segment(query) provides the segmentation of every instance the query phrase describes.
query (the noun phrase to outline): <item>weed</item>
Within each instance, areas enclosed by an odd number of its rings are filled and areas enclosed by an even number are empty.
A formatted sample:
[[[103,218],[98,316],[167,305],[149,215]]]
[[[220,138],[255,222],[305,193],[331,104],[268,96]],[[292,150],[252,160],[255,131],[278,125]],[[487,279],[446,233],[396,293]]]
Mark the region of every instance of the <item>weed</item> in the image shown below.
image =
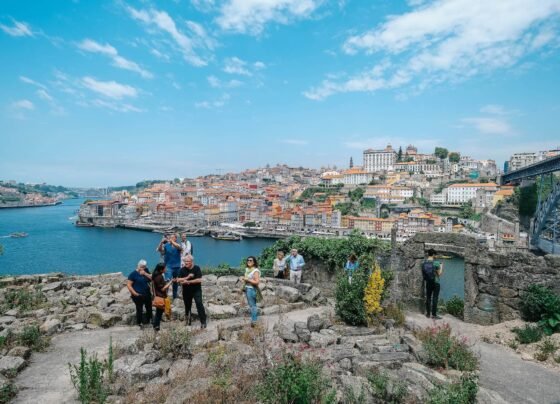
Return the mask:
[[[0,404],[8,403],[15,397],[17,393],[17,389],[15,385],[11,383],[5,383],[0,389]]]
[[[24,327],[21,333],[16,336],[18,344],[28,347],[36,351],[44,351],[48,347],[50,343],[50,339],[46,336],[41,333],[39,327],[36,325],[29,325]]]
[[[395,320],[395,326],[400,327],[404,326],[405,320],[405,314],[403,309],[401,305],[391,303],[384,308],[384,314],[385,318]]]
[[[95,354],[89,357],[87,355],[87,351],[83,348],[80,349],[80,361],[79,365],[68,364],[72,383],[78,394],[79,401],[84,404],[95,403],[103,404],[110,393],[105,385],[105,374],[107,365],[98,360]]]
[[[542,343],[538,345],[538,351],[539,352],[535,353],[535,358],[540,361],[546,361],[552,353],[553,354],[559,347],[559,345],[549,338],[547,338],[542,341]]]
[[[240,341],[247,345],[252,346],[257,346],[257,344],[261,344],[265,342],[265,335],[266,331],[261,323],[257,323],[256,327],[244,327],[239,333],[238,337]]]
[[[460,339],[452,335],[449,324],[444,324],[440,326],[430,327],[417,332],[417,336],[423,343],[423,347],[426,353],[427,360],[427,364],[433,367],[447,368],[451,368],[462,371],[473,371],[477,369],[478,365],[478,360],[474,354],[470,351],[465,338]]]
[[[280,362],[265,371],[263,381],[256,387],[258,401],[265,403],[277,404],[300,403],[320,403],[329,390],[329,381],[322,374],[322,367],[320,363],[311,361],[305,362],[299,358],[291,354],[285,354]]]
[[[478,378],[475,374],[465,373],[459,382],[447,385],[437,386],[429,392],[428,404],[474,404],[476,401],[476,397],[478,390]]]
[[[361,389],[359,395],[356,395],[353,389],[349,387],[346,387],[343,392],[343,395],[342,402],[346,404],[362,404],[366,402],[365,392],[363,386]]]
[[[516,334],[517,340],[522,344],[528,344],[540,341],[543,337],[543,333],[540,327],[531,325],[527,323],[524,328],[515,328],[511,331]]]
[[[23,313],[38,309],[45,305],[47,301],[46,297],[39,287],[35,287],[33,290],[23,289],[10,289],[6,291],[1,307],[2,314],[11,309],[17,309]]]
[[[192,356],[191,347],[191,335],[187,328],[183,326],[174,326],[174,327],[165,329],[159,332],[159,339],[157,342],[158,347],[163,354],[169,354],[175,358],[189,358]]]
[[[404,403],[408,394],[406,386],[403,382],[399,381],[398,382],[391,380],[391,379],[386,372],[374,372],[368,375],[368,380],[375,396],[383,401],[383,402],[391,404],[397,404]]]
[[[445,305],[447,313],[462,319],[464,314],[464,301],[460,298],[457,296],[455,294],[452,298],[447,301]]]
[[[513,339],[511,340],[509,340],[508,343],[507,343],[510,348],[516,350],[519,346],[519,344],[517,340]]]

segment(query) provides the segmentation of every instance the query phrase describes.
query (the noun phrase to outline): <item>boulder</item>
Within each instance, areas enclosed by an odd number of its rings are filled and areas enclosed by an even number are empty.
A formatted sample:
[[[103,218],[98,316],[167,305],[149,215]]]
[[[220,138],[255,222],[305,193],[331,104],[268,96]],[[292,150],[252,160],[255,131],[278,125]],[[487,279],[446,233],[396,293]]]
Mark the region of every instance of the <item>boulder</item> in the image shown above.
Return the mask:
[[[113,326],[122,320],[122,317],[119,315],[111,313],[99,312],[90,312],[87,318],[87,323],[91,324],[105,328],[111,327]]]
[[[235,276],[224,276],[217,278],[217,283],[216,281],[217,286],[224,286],[232,288],[237,286],[240,290],[242,286],[240,281],[239,283],[239,277]]]
[[[168,372],[168,376],[170,380],[173,380],[180,376],[188,371],[191,361],[192,360],[186,359],[178,359],[173,362]]]
[[[91,286],[92,282],[90,280],[80,279],[81,280],[77,280],[71,281],[66,283],[66,288],[70,289],[73,288],[80,289]]]
[[[19,357],[23,358],[24,359],[29,359],[31,352],[32,352],[30,348],[23,346],[17,346],[13,348],[8,352],[8,356]]]
[[[300,342],[309,342],[311,338],[311,334],[305,322],[296,322],[294,326],[294,328],[296,335],[297,335]]]
[[[132,380],[137,381],[149,381],[154,379],[154,378],[162,376],[163,370],[161,366],[157,364],[152,363],[150,364],[145,364],[136,369],[133,370],[132,375]]]
[[[42,291],[46,293],[46,292],[53,291],[57,291],[63,288],[63,283],[59,281],[60,282],[55,282],[49,283],[43,286],[42,287]]]
[[[16,319],[16,317],[14,316],[1,316],[0,319],[0,326],[4,326],[4,327],[13,323]]]
[[[324,348],[330,345],[336,344],[338,337],[333,331],[324,329],[319,332],[320,333],[314,332],[311,333],[311,338],[309,342],[309,345],[315,348]]]
[[[57,332],[61,329],[62,326],[61,321],[55,318],[52,318],[47,320],[40,326],[40,331],[48,335],[51,335]]]
[[[275,295],[291,303],[293,303],[300,299],[300,295],[301,297],[299,290],[295,288],[290,286],[279,286],[276,288]]]
[[[224,305],[208,304],[206,312],[209,317],[215,319],[224,319],[234,317],[237,315],[237,311],[233,305]]]
[[[310,332],[318,332],[323,328],[325,323],[323,319],[317,314],[315,314],[307,318],[307,328],[308,328]]]
[[[190,397],[207,389],[213,382],[215,378],[209,377],[207,378],[202,378],[192,379],[172,389],[169,394],[164,404],[182,404],[187,403]]]
[[[303,300],[308,303],[311,303],[318,299],[321,294],[320,288],[312,287],[308,292],[303,295]]]
[[[16,356],[4,356],[0,358],[0,373],[4,375],[9,377],[15,375],[25,367],[26,361],[22,357]]]
[[[278,324],[277,326],[277,330],[279,337],[283,339],[286,342],[294,342],[292,343],[298,342],[298,337],[296,333],[295,332],[295,327],[294,322],[289,321],[287,322],[283,322]]]

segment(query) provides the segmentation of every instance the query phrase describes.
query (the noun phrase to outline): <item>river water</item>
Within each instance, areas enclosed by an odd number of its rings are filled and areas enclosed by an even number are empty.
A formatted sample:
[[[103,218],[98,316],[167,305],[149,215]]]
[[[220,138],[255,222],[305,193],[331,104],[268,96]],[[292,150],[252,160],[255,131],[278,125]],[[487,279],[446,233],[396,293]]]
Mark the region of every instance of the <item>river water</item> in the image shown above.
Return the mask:
[[[71,217],[75,216],[82,199],[65,200],[62,205],[47,207],[8,209],[0,209],[0,243],[4,248],[4,254],[0,256],[0,275],[17,275],[43,273],[56,271],[72,274],[94,274],[114,272],[128,272],[134,268],[140,258],[147,259],[150,269],[161,259],[155,249],[161,238],[160,234],[148,232],[119,229],[93,228],[76,228]],[[275,240],[265,239],[246,239],[239,241],[227,241],[215,240],[209,237],[193,237],[189,239],[194,244],[196,264],[203,266],[215,266],[224,263],[237,267],[243,257],[260,254],[262,249],[272,244]],[[10,238],[4,237],[13,232],[25,232],[30,235],[25,238]]]

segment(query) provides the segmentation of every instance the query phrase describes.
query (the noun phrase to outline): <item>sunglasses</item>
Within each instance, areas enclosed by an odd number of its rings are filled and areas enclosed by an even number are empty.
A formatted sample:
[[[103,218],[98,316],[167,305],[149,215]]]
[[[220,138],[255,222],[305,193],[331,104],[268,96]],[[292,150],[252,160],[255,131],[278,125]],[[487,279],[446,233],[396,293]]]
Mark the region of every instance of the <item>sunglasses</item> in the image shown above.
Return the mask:
[[[247,262],[254,262],[254,260],[252,259],[248,259]]]

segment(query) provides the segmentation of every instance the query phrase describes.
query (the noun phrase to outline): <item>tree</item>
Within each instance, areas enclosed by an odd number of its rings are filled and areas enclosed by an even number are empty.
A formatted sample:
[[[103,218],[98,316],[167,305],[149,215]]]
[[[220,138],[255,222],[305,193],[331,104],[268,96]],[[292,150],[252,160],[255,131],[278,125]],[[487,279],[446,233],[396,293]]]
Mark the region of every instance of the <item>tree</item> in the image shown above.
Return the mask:
[[[446,159],[449,153],[447,149],[445,148],[440,147],[436,147],[434,152],[435,156],[441,159]]]
[[[401,162],[403,157],[402,147],[400,146],[398,151],[397,158],[397,162]]]
[[[448,155],[450,163],[458,163],[460,160],[460,153],[456,152],[452,152]]]

